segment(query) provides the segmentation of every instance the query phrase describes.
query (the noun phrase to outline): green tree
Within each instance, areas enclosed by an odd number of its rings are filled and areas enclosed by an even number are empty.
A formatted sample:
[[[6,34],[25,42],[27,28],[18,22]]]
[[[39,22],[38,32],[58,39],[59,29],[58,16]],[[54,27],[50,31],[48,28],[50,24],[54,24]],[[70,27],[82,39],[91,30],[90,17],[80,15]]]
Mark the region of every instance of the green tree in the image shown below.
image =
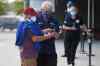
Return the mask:
[[[15,2],[15,11],[18,13],[16,14],[20,14],[24,7],[24,2],[22,1],[20,2]]]
[[[0,15],[4,14],[5,13],[6,3],[4,3],[0,1]]]

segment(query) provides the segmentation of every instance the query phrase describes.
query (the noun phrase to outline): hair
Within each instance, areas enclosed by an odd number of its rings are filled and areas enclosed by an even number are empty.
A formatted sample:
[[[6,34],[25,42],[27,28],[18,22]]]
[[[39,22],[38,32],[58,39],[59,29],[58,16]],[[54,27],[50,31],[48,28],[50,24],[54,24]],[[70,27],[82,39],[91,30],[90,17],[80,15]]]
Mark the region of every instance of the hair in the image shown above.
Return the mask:
[[[29,7],[28,7],[24,9],[23,13],[26,15],[36,16],[37,14],[37,13],[33,8]]]
[[[53,11],[53,4],[49,1],[44,1],[41,5],[41,9],[43,10],[47,8],[49,11]]]

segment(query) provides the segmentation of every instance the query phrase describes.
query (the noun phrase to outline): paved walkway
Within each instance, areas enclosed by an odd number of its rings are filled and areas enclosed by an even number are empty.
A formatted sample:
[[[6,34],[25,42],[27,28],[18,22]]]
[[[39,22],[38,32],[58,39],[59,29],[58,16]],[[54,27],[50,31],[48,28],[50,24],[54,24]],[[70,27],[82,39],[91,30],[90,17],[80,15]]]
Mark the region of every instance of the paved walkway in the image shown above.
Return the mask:
[[[15,47],[15,43],[14,45],[15,41],[15,34],[13,31],[12,33],[10,32],[3,33],[5,32],[1,33],[0,34],[0,66],[20,66],[20,60],[19,51],[17,47]],[[58,57],[58,66],[68,66],[66,62],[68,62],[65,60],[67,59],[60,56],[63,54],[64,54],[64,50],[63,41],[61,40],[57,40],[56,42],[56,46]],[[95,41],[93,44],[93,49],[92,47],[93,53],[94,54],[96,55],[93,57],[92,58],[92,65],[95,66],[100,66],[100,61],[99,63],[100,59],[100,56],[99,58],[100,54],[100,50],[99,52],[100,48],[100,42],[99,41]],[[76,66],[89,66],[88,61],[88,56],[85,55],[87,54],[80,54],[80,45],[77,50],[77,55],[75,55],[79,58],[74,62],[76,62]],[[85,47],[85,49],[88,53],[88,45],[86,42]]]
[[[64,54],[64,50],[63,46],[64,48],[62,40],[58,41],[56,41],[56,47],[58,55],[58,66],[68,66],[66,62],[68,62],[65,60],[67,59],[60,56],[63,54]],[[94,56],[92,56],[92,65],[95,66],[100,66],[100,61],[99,63],[100,59],[100,50],[99,52],[100,48],[100,42],[96,41],[93,43],[92,51],[93,49],[93,52],[92,53],[96,55]],[[76,64],[75,66],[89,66],[89,59],[87,55],[87,54],[81,54],[80,49],[80,44],[79,47],[78,47],[76,55],[77,59],[75,60]],[[88,45],[89,44],[85,43],[85,51],[88,53]]]

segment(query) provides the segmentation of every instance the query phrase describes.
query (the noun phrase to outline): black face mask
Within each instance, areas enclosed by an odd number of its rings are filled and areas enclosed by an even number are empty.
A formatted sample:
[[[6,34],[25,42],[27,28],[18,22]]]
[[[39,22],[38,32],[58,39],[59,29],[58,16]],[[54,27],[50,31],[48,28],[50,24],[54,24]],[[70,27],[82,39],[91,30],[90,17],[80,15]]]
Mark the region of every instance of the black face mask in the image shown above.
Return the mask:
[[[44,22],[48,22],[49,20],[49,16],[50,14],[46,11],[42,11],[42,17],[44,21]]]

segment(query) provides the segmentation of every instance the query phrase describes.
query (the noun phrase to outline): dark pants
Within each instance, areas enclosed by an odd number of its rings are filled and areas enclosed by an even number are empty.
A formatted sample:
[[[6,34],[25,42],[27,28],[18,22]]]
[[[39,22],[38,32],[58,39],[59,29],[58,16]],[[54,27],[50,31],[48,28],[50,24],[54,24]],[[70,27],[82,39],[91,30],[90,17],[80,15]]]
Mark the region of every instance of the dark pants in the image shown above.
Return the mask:
[[[37,61],[38,65],[36,66],[57,66],[57,55],[39,55]]]
[[[57,66],[57,54],[55,48],[55,39],[51,39],[49,40],[43,41],[42,45],[41,46],[40,51],[38,56],[37,63],[38,65],[36,66]]]
[[[80,32],[76,31],[67,31],[69,32],[65,32],[64,39],[64,45],[65,51],[65,55],[67,55],[67,58],[68,64],[74,63],[75,56],[77,48],[80,38]]]

